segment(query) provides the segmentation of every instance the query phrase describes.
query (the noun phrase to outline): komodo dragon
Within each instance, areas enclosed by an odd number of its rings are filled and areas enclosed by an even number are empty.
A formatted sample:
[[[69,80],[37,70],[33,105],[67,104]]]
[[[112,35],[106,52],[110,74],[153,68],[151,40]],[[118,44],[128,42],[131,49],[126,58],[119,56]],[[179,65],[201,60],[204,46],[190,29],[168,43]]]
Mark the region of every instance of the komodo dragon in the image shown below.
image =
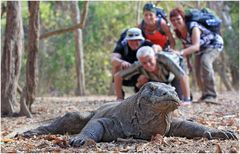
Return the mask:
[[[138,139],[150,140],[153,135],[159,134],[167,136],[175,136],[191,138],[198,137],[205,137],[209,139],[237,139],[236,135],[230,131],[226,131],[209,128],[197,123],[178,119],[172,118],[172,113],[179,105],[180,101],[174,88],[165,84],[153,82],[149,82],[142,87],[139,92],[121,102],[114,102],[105,104],[94,112],[88,112],[84,113],[74,112],[68,113],[63,116],[58,118],[52,123],[48,125],[39,127],[35,129],[24,132],[22,135],[28,137],[35,135],[50,134],[78,134],[70,139],[70,145],[77,147],[83,145],[86,141],[91,139],[97,142],[104,141],[112,141],[118,138],[127,138],[132,137]]]

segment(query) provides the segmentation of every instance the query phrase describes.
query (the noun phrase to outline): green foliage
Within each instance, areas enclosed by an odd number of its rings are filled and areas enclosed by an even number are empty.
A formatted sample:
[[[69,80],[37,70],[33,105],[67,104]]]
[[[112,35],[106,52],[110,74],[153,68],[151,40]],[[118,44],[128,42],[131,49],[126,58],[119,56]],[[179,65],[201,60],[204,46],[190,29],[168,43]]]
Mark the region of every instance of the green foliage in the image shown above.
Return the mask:
[[[115,42],[119,39],[120,35],[123,30],[137,25],[137,1],[116,1],[112,2],[108,1],[90,1],[89,10],[86,25],[83,30],[84,67],[85,71],[86,89],[88,94],[107,94],[111,80],[112,81],[110,57],[115,46]],[[75,45],[73,33],[67,33],[60,35],[51,37],[40,41],[39,60],[39,78],[38,95],[74,95],[77,80],[76,77],[75,54]],[[70,16],[70,9],[67,9],[59,7],[59,3],[53,1],[49,2],[45,1],[41,1],[40,6],[40,19],[41,27],[40,34],[68,27],[73,25]],[[229,4],[231,11],[233,26],[233,31],[224,31],[225,48],[230,58],[231,65],[239,69],[239,6],[237,1],[235,2],[223,2]],[[168,15],[171,10],[179,5],[183,8],[192,7],[196,6],[196,2],[188,2],[161,1],[155,2],[158,6],[163,8]],[[28,10],[27,3],[25,0],[22,4],[23,11],[22,11],[25,34],[25,45],[27,42],[28,20]],[[25,53],[22,63],[22,72],[20,78],[20,85],[23,86],[25,81],[25,73],[26,55]],[[2,39],[4,36],[3,30],[5,27],[6,23],[3,17],[1,21],[2,31]],[[81,13],[83,10],[83,1],[79,1],[78,3]],[[176,49],[181,49],[181,42],[176,38],[177,45]],[[201,7],[206,7],[207,2],[200,2]],[[145,3],[146,2],[141,2],[141,8]],[[68,2],[62,2],[66,4]],[[25,50],[27,51],[26,45]]]
[[[227,3],[230,7],[230,12],[232,20],[232,29],[226,29],[224,33],[224,36],[225,48],[230,60],[229,59],[230,66],[238,71],[239,69],[239,2],[235,1],[237,2],[224,2]]]
[[[85,66],[86,86],[89,93],[98,94],[107,94],[109,86],[112,79],[111,72],[111,67],[110,60],[111,54],[115,45],[115,42],[119,37],[123,29],[135,26],[136,22],[135,15],[130,8],[129,3],[135,3],[133,2],[115,2],[111,3],[107,2],[95,2],[90,4],[89,16],[86,27],[84,30],[84,46],[85,62]],[[121,13],[119,9],[116,8],[121,8]]]
[[[67,34],[59,36],[57,37],[59,38],[51,38],[48,40],[43,41],[49,43],[45,44],[41,44],[41,46],[47,46],[44,48],[47,50],[42,50],[40,51],[39,62],[40,68],[39,66],[39,71],[40,83],[44,83],[39,85],[40,91],[41,92],[45,93],[46,89],[58,95],[73,93],[76,78],[75,59],[74,54],[75,56],[75,47],[73,39],[72,41],[73,35],[72,33],[67,33]],[[44,87],[40,86],[44,84]]]

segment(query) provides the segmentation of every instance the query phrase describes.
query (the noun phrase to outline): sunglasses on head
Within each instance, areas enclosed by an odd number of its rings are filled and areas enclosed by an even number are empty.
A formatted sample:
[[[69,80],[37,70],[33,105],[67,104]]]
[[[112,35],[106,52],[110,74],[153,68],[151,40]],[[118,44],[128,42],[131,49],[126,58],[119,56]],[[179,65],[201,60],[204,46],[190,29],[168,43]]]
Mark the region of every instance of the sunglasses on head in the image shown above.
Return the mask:
[[[140,36],[140,34],[138,33],[131,33],[127,35],[129,36],[127,37],[133,37]]]

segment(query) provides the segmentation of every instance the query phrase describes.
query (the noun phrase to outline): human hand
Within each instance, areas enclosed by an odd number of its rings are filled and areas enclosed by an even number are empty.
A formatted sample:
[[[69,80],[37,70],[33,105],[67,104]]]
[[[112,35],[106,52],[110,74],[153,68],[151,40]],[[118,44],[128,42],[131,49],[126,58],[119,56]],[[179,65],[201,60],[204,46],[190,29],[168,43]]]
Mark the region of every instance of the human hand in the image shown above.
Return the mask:
[[[156,53],[162,51],[162,47],[159,45],[154,44],[152,47],[155,52]]]
[[[180,56],[183,56],[182,52],[180,51],[182,50],[175,50],[170,48],[168,51],[171,52],[173,52]]]
[[[121,69],[123,69],[123,70],[128,68],[132,65],[130,63],[126,61],[122,61],[121,64]]]
[[[143,85],[149,81],[149,80],[146,76],[142,75],[140,75],[137,80],[137,82],[136,86],[139,88]]]

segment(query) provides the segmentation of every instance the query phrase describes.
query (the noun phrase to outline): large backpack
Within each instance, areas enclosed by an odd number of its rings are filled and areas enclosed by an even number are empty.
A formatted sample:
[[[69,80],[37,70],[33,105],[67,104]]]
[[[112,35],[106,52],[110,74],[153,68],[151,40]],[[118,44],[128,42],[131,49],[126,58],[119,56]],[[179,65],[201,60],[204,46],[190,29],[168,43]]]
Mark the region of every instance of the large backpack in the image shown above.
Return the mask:
[[[127,56],[128,52],[128,47],[127,42],[125,38],[127,34],[128,29],[126,29],[121,33],[120,37],[116,43],[116,45],[121,45],[119,44],[123,45],[124,49],[124,56]]]
[[[167,16],[163,8],[156,7],[156,14],[158,18],[163,19],[167,22],[165,23],[168,23]]]
[[[185,10],[185,19],[188,24],[193,21],[197,22],[209,30],[215,33],[220,34],[221,23],[222,21],[221,19],[217,17],[213,11],[207,8],[204,8],[200,10],[198,9],[189,9]]]

